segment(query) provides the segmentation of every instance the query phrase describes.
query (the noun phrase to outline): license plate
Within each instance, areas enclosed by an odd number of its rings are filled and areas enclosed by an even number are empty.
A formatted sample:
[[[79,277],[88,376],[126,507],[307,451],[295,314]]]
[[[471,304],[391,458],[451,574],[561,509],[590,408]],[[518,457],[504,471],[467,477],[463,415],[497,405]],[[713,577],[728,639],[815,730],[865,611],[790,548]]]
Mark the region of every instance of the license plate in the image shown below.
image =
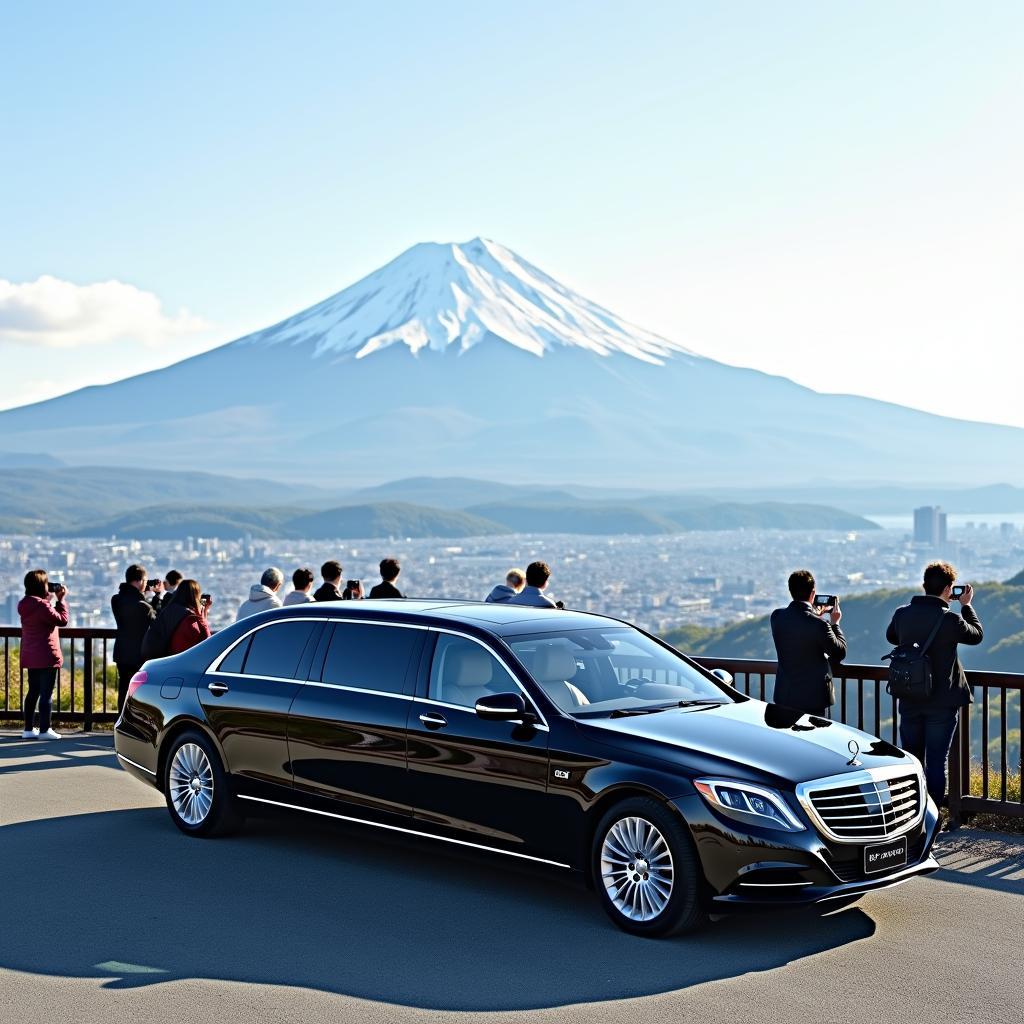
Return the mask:
[[[864,870],[866,874],[875,873],[906,865],[908,853],[907,837],[905,836],[888,843],[869,846],[864,849]]]

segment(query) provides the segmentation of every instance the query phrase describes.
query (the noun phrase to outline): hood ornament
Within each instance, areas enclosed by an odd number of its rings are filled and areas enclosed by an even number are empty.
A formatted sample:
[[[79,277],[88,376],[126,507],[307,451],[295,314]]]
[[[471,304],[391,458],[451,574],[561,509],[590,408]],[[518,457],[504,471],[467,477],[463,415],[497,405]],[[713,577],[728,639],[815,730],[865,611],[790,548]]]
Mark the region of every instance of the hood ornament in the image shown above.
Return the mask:
[[[860,748],[859,744],[855,739],[851,739],[848,744],[848,749],[851,755],[851,759],[846,764],[850,766],[859,766],[863,763],[857,759],[860,752]]]

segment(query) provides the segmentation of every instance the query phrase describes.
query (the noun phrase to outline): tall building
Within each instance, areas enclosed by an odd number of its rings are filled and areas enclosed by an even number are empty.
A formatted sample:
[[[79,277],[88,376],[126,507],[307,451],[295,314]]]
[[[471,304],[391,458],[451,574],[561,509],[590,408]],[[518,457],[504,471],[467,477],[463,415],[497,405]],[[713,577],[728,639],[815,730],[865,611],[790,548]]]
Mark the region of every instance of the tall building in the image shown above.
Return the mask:
[[[947,543],[947,514],[938,506],[923,506],[914,510],[914,542],[936,548]]]

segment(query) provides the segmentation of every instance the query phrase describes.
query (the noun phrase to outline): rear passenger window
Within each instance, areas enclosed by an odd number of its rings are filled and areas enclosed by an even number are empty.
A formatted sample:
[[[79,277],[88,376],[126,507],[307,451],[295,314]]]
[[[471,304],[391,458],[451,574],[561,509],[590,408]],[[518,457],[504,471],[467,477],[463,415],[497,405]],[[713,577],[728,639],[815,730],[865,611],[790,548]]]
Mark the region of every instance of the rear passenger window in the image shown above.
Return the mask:
[[[295,677],[300,660],[314,630],[320,624],[315,622],[289,621],[268,626],[253,634],[249,651],[244,667],[244,674],[291,679]]]
[[[240,673],[245,660],[245,656],[249,648],[251,637],[246,637],[234,647],[220,663],[219,670],[226,673]]]
[[[421,631],[391,626],[346,623],[336,625],[326,657],[321,677],[323,682],[369,690],[398,694],[406,693],[405,684],[413,654],[419,651],[422,635]]]
[[[439,634],[434,653],[428,690],[429,699],[472,709],[479,698],[493,694],[517,691],[517,685],[504,668],[488,650],[476,642],[451,634]]]

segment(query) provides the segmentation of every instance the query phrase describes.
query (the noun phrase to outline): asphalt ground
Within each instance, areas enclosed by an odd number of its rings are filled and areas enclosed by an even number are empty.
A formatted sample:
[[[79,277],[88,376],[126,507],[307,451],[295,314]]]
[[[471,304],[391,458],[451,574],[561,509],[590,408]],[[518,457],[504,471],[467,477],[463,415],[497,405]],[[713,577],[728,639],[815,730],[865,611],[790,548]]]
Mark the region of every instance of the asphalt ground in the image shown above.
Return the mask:
[[[657,942],[624,935],[607,920],[592,894],[565,872],[289,812],[251,819],[239,835],[221,840],[193,841],[173,828],[160,795],[118,769],[108,734],[78,735],[58,742],[26,741],[11,732],[0,734],[0,859],[4,877],[0,911],[0,1021],[20,1022],[293,1022],[350,1021],[689,1022],[966,1022],[1020,1024],[1024,1018],[1024,839],[965,829],[939,838],[940,873],[864,897],[859,904],[829,914],[790,911],[723,918],[695,935]]]

